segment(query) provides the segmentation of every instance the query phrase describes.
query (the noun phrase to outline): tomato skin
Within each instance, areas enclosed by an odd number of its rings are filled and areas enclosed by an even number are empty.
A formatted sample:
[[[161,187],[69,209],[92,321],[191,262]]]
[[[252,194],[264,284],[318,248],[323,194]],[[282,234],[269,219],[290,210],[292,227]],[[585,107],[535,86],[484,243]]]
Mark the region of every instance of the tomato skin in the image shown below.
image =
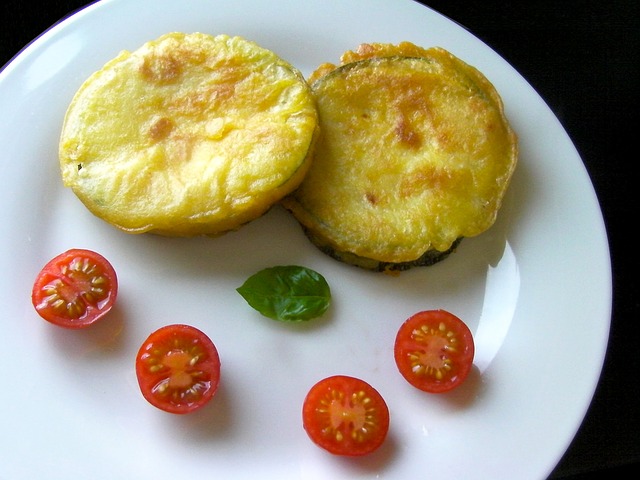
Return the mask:
[[[174,324],[162,327],[151,334],[142,344],[136,357],[136,374],[142,395],[151,404],[164,411],[175,414],[186,414],[201,408],[211,400],[219,385],[221,365],[218,352],[214,344],[206,334],[193,326],[181,324]]]
[[[458,317],[444,310],[427,310],[415,314],[406,320],[398,330],[394,346],[394,357],[399,371],[410,384],[423,391],[431,393],[443,393],[458,387],[467,377],[472,368],[475,351],[473,336],[467,325]]]
[[[118,282],[116,273],[112,265],[101,255],[93,251],[84,249],[71,249],[54,257],[41,269],[34,282],[32,290],[32,304],[41,317],[51,323],[65,328],[74,329],[87,327],[105,316],[111,309],[116,301],[118,290]]]
[[[389,411],[385,401],[378,391],[362,379],[341,375],[336,375],[321,380],[310,389],[303,403],[303,426],[310,439],[320,447],[335,455],[348,456],[360,456],[368,454],[379,448],[386,438],[389,428]]]

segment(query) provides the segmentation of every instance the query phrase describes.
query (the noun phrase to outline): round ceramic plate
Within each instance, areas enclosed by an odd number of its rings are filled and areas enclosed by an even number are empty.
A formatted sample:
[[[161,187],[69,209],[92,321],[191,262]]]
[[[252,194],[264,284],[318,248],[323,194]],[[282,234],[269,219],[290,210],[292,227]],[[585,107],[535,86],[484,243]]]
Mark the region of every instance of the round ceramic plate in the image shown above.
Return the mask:
[[[3,395],[0,424],[4,440],[0,453],[1,477],[8,480],[89,478],[93,480],[202,478],[321,479],[387,478],[542,479],[555,467],[581,423],[599,378],[608,338],[611,304],[611,278],[608,246],[599,205],[581,159],[558,120],[528,83],[503,59],[462,27],[413,1],[319,0],[282,1],[236,0],[107,0],[86,8],[41,35],[0,73],[0,104],[2,159],[1,262]],[[396,277],[364,271],[334,261],[311,246],[292,217],[279,207],[239,230],[219,238],[175,239],[122,233],[91,215],[60,181],[56,148],[64,113],[76,89],[93,72],[124,49],[131,50],[169,31],[239,34],[273,50],[305,73],[363,42],[413,42],[423,46],[442,46],[485,73],[503,97],[507,115],[520,138],[521,159],[496,225],[481,236],[463,241],[456,253],[436,266],[408,271]],[[177,417],[153,408],[140,395],[134,372],[135,353],[150,332],[168,323],[189,323],[205,331],[218,347],[222,363],[222,385],[211,403],[193,414]],[[336,374],[356,375],[375,386],[386,399],[391,413],[391,431],[381,450],[362,458],[335,458],[312,444],[301,426],[301,406],[308,389],[321,378]],[[41,320],[30,305],[30,288],[37,272],[52,256],[72,247],[96,249],[112,262],[120,278],[119,303],[107,321],[82,331],[62,330]],[[465,320],[476,337],[475,371],[461,388],[445,395],[428,395],[411,388],[396,371],[392,352],[396,329],[411,313],[430,308],[445,308]],[[305,324],[284,324],[265,318],[250,308],[235,290],[248,276],[267,266],[304,264],[323,274],[333,289],[333,304],[325,316]]]

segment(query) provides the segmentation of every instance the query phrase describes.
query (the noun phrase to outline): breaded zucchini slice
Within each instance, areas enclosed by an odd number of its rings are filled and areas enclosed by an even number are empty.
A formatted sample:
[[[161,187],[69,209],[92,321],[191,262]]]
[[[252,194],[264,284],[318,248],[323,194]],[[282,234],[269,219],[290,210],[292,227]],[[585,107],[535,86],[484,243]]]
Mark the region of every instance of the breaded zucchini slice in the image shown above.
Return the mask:
[[[310,240],[323,251],[343,262],[378,271],[402,270],[419,265],[430,265],[446,257],[464,237],[472,237],[485,231],[494,223],[517,161],[517,139],[504,114],[502,101],[492,84],[477,70],[441,48],[424,49],[405,42],[398,46],[366,45],[357,52],[346,52],[342,66],[324,65],[310,76],[319,114],[321,133],[316,146],[312,166],[298,189],[282,201],[299,222]]]
[[[75,95],[66,113],[59,145],[60,167],[63,181],[96,216],[129,233],[150,232],[172,236],[217,235],[237,228],[263,214],[275,203],[298,186],[307,171],[317,133],[317,114],[310,88],[300,72],[273,52],[241,37],[173,32],[149,42],[132,52],[124,51],[88,78]]]

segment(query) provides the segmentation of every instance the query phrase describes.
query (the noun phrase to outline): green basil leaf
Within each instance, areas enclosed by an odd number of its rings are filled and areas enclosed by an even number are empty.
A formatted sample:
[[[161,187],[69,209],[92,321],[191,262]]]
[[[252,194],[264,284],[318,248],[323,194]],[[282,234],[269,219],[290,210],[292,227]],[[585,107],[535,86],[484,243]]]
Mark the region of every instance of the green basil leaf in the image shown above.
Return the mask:
[[[327,309],[331,300],[330,288],[324,277],[317,272],[305,267],[292,265],[266,268],[249,277],[237,291],[247,302],[250,306],[268,318],[283,321],[305,321],[321,316]]]

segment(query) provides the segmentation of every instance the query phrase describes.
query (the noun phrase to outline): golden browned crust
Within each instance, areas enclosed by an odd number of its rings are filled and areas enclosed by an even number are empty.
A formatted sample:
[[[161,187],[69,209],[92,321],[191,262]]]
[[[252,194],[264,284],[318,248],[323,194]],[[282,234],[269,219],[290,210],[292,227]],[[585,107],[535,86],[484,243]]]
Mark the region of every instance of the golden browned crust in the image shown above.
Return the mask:
[[[462,238],[481,234],[493,224],[517,161],[517,139],[505,116],[501,99],[492,84],[477,70],[441,48],[425,49],[406,42],[397,45],[365,44],[343,55],[339,66],[324,63],[310,76],[322,133],[315,150],[313,164],[299,188],[282,202],[299,221],[314,243],[340,260],[378,270],[402,269],[421,264],[431,264],[449,254]]]
[[[272,52],[240,37],[174,32],[147,43],[133,52],[123,52],[90,77],[80,88],[69,106],[61,134],[59,154],[62,178],[92,213],[124,231],[132,233],[151,232],[175,236],[214,235],[235,229],[261,215],[300,183],[309,166],[317,131],[317,113],[309,87],[298,70]]]

